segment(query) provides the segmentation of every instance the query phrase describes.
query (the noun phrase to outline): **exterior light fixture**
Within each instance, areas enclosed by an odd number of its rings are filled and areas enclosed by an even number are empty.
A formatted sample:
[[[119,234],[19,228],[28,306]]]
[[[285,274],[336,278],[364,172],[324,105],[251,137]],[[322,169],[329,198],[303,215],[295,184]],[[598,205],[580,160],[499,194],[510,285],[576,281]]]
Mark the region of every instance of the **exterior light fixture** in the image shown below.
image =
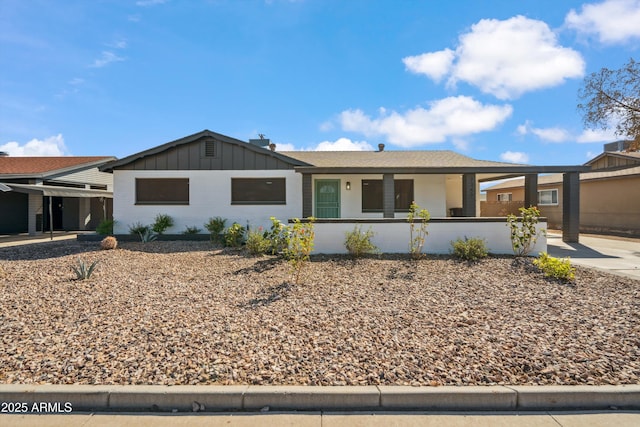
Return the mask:
[[[346,183],[346,190],[351,190],[351,184],[348,180]]]

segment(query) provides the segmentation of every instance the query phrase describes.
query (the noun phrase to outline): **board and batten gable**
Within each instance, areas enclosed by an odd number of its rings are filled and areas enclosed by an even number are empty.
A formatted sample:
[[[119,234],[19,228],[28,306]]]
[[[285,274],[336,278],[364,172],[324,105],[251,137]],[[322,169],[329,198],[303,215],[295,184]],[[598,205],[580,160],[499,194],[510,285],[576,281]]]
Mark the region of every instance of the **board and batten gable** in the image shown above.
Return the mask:
[[[302,216],[302,202],[301,198],[302,176],[293,170],[300,162],[269,150],[241,141],[204,131],[198,134],[139,153],[113,163],[107,170],[112,170],[114,177],[114,234],[125,234],[129,232],[129,227],[138,222],[145,225],[152,224],[157,214],[169,214],[174,220],[174,226],[167,230],[166,234],[179,234],[189,227],[198,227],[202,233],[207,233],[204,225],[211,217],[221,217],[227,219],[227,227],[234,222],[252,227],[270,227],[269,217],[273,216],[284,222],[288,219]],[[232,179],[258,179],[268,180],[284,179],[285,202],[237,203],[232,202]],[[144,179],[180,179],[188,181],[188,201],[184,203],[138,203],[136,195],[136,181]]]

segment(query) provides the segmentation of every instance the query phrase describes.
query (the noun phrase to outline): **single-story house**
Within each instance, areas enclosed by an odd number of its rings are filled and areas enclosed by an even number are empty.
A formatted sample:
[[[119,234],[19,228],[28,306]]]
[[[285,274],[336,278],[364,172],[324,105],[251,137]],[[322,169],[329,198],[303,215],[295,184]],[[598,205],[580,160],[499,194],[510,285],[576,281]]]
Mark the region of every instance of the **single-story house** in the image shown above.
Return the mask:
[[[246,142],[206,130],[197,133],[103,165],[100,170],[114,173],[114,203],[115,233],[126,234],[130,225],[136,223],[151,224],[157,214],[167,214],[175,218],[175,226],[167,232],[176,234],[192,226],[202,228],[208,218],[219,216],[252,227],[268,227],[271,215],[283,221],[293,218],[317,217],[316,251],[333,252],[341,248],[345,230],[352,229],[356,223],[373,228],[387,252],[405,252],[408,240],[396,245],[386,242],[397,234],[396,228],[408,229],[406,216],[412,201],[429,210],[431,217],[431,241],[438,244],[429,248],[434,252],[448,252],[450,241],[458,237],[491,237],[496,233],[504,236],[507,250],[490,241],[489,246],[494,252],[511,251],[507,228],[503,219],[492,221],[476,218],[480,208],[479,181],[525,174],[533,184],[538,173],[563,172],[571,183],[576,182],[580,171],[587,170],[582,166],[530,166],[473,159],[451,151],[385,151],[382,143],[378,151],[364,152],[279,151],[265,139]],[[565,238],[578,240],[577,230],[570,227]],[[577,212],[568,210],[567,221],[575,219]]]
[[[99,223],[112,215],[113,181],[113,174],[98,171],[99,167],[116,158],[111,156],[75,157],[71,156],[55,157],[14,157],[2,155],[0,161],[0,234],[28,233],[34,235],[42,231],[65,230],[94,230]]]
[[[613,152],[605,151],[585,164],[591,170],[580,174],[580,231],[585,232],[607,233],[640,236],[640,152]],[[507,181],[485,188],[487,201],[481,205],[482,216],[489,217],[517,213],[518,209],[524,202],[524,180],[520,178]],[[561,174],[541,175],[538,180],[538,192],[537,204],[543,216],[547,217],[549,228],[562,229],[563,189],[563,180]]]

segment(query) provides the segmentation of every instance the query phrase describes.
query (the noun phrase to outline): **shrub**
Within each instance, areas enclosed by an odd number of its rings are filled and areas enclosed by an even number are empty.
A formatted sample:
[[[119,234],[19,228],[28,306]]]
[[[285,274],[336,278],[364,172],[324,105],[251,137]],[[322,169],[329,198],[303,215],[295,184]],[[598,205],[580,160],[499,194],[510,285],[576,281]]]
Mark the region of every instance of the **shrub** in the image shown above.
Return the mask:
[[[196,226],[186,226],[186,228],[182,233],[186,235],[200,234],[201,229]]]
[[[544,272],[545,276],[565,281],[571,281],[575,279],[575,268],[571,266],[570,259],[569,257],[561,259],[550,256],[545,252],[541,252],[538,259],[534,259],[533,263]]]
[[[117,241],[115,237],[111,236],[107,236],[101,241],[100,248],[103,250],[111,250],[116,248],[117,246]]]
[[[422,255],[422,250],[427,234],[428,236],[427,228],[427,224],[430,219],[430,215],[427,209],[422,209],[413,201],[410,206],[409,215],[408,213],[407,220],[410,225],[410,253],[413,259],[419,259]],[[418,222],[419,226],[416,226],[416,219]]]
[[[151,227],[152,231],[158,234],[163,234],[166,230],[174,225],[174,221],[172,217],[168,215],[164,214],[157,214],[154,221],[153,225]]]
[[[287,247],[284,249],[283,254],[291,266],[292,270],[292,278],[295,284],[299,283],[301,272],[305,264],[309,261],[311,253],[313,249],[315,235],[313,223],[316,219],[310,216],[307,223],[303,223],[297,218],[293,218],[293,225],[289,227],[289,233],[287,241]]]
[[[460,259],[468,261],[476,261],[487,256],[488,253],[485,240],[480,238],[470,238],[465,237],[464,240],[461,239],[451,242],[454,256]]]
[[[83,259],[78,259],[78,266],[73,266],[70,268],[75,272],[77,280],[86,280],[90,278],[95,268],[98,263],[98,260],[95,261],[88,266]]]
[[[250,254],[255,255],[263,255],[270,251],[271,247],[271,243],[265,236],[261,226],[256,230],[250,230],[247,235],[246,243],[246,247]]]
[[[367,254],[377,253],[380,250],[371,242],[371,238],[374,236],[374,232],[370,228],[365,232],[362,231],[360,226],[355,226],[353,231],[347,232],[345,234],[345,246],[350,255],[357,258]]]
[[[109,235],[113,234],[113,228],[115,221],[112,219],[108,219],[100,222],[100,223],[96,228],[96,233],[100,235]]]
[[[139,221],[135,223],[130,225],[129,226],[129,233],[131,234],[138,235],[148,232],[150,227],[148,225],[144,225],[140,222]]]
[[[154,241],[157,239],[157,234],[153,232],[150,228],[146,228],[145,232],[140,232],[139,235],[140,239],[142,243],[146,243]]]
[[[279,220],[272,216],[270,219],[272,224],[269,230],[263,233],[263,237],[269,242],[271,254],[275,254],[282,253],[287,246],[287,241],[289,230],[288,226],[284,225]]]
[[[224,240],[225,246],[230,247],[238,248],[243,244],[245,235],[245,228],[241,225],[235,222],[231,226],[226,229],[224,233]]]
[[[219,241],[220,237],[224,230],[226,226],[226,222],[227,220],[218,216],[214,218],[209,218],[208,222],[203,225],[210,233],[211,237],[211,241]]]
[[[540,212],[537,207],[533,206],[528,208],[519,208],[522,217],[521,219],[512,214],[507,216],[507,224],[510,228],[510,234],[513,251],[516,256],[527,256],[533,248],[539,236],[544,230],[538,231],[536,228],[540,216]]]

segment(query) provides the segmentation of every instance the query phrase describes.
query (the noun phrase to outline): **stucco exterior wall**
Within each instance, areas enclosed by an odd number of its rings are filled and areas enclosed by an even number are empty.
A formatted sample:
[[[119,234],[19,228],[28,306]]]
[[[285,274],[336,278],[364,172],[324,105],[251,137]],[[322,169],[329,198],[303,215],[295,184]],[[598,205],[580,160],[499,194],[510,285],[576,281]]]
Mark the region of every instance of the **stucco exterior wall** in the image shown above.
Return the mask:
[[[430,222],[427,227],[428,232],[423,249],[423,253],[436,254],[448,254],[451,250],[451,241],[464,237],[485,239],[489,252],[495,254],[513,254],[510,237],[510,230],[505,221],[488,221],[478,222],[470,218],[464,221],[450,220],[439,222]],[[375,234],[371,241],[384,253],[409,253],[409,224],[405,222],[373,222],[367,223],[331,222],[325,223],[319,222],[314,225],[315,232],[314,253],[347,253],[344,243],[346,233],[354,230],[357,225],[363,230],[371,229]],[[541,233],[530,255],[537,256],[540,252],[548,250],[546,236]],[[540,231],[547,228],[546,222],[540,222],[535,228]]]
[[[204,225],[210,217],[220,216],[227,219],[227,225],[237,222],[244,226],[248,223],[252,227],[262,226],[266,227],[270,225],[269,217],[274,216],[282,221],[295,217],[300,217],[302,213],[302,203],[301,199],[302,177],[292,170],[268,170],[182,171],[169,171],[115,170],[114,175],[114,191],[113,214],[115,220],[114,233],[125,234],[129,232],[129,225],[139,221],[143,224],[151,224],[157,214],[168,214],[174,219],[175,225],[165,233],[179,234],[188,226],[195,226],[206,232]],[[231,179],[235,177],[240,178],[277,177],[286,178],[286,205],[231,205]],[[135,178],[189,178],[189,205],[135,205]]]
[[[581,182],[580,225],[583,232],[612,232],[618,234],[627,234],[640,235],[640,175],[612,179]]]

